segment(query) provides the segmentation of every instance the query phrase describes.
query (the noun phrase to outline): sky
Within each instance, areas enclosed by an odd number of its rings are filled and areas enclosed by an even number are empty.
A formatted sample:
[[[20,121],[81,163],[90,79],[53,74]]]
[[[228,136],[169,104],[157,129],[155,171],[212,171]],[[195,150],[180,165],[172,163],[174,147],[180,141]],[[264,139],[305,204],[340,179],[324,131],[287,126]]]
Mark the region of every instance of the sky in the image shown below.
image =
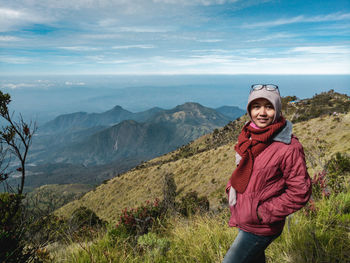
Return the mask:
[[[75,75],[108,74],[125,75],[180,74],[350,74],[350,0],[344,0],[217,0],[29,0],[0,0],[0,76],[25,75],[57,75],[62,74]]]

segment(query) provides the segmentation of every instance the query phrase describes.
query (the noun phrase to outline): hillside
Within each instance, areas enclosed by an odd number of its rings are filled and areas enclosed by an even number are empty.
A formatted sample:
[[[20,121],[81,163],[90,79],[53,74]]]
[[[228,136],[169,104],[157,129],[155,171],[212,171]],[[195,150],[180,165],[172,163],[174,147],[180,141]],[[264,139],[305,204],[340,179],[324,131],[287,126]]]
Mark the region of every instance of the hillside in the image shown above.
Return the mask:
[[[241,116],[245,114],[246,110],[245,109],[243,110],[237,107],[227,106],[221,106],[221,107],[214,109],[218,112],[219,112],[232,120],[234,120]]]
[[[209,135],[205,135],[189,145],[168,154],[152,160],[128,172],[101,185],[94,190],[89,192],[80,199],[68,204],[56,213],[63,215],[68,215],[76,208],[83,205],[93,209],[101,218],[111,221],[116,220],[121,209],[125,207],[134,207],[147,200],[151,200],[157,197],[162,197],[162,183],[164,175],[169,172],[173,172],[180,198],[184,193],[195,190],[202,196],[208,196],[212,210],[220,206],[220,201],[224,196],[224,187],[233,170],[234,158],[234,153],[233,149],[234,141],[227,139],[228,143],[214,144],[210,141],[220,134],[223,136],[229,128],[225,127]],[[350,113],[338,113],[334,115],[326,115],[306,121],[296,123],[294,127],[294,134],[299,138],[305,149],[310,176],[321,169],[313,160],[312,156],[320,157],[323,162],[336,152],[350,152]],[[182,154],[185,148],[190,154]],[[334,134],[338,136],[330,136]]]
[[[28,209],[38,211],[36,210],[42,211],[45,213],[51,212],[62,206],[67,203],[80,197],[86,192],[91,190],[93,187],[89,185],[85,184],[67,184],[63,185],[53,184],[45,185],[37,188],[33,191],[27,194],[24,201]]]
[[[103,181],[114,177],[125,172],[138,164],[137,160],[126,159],[122,164],[114,162],[104,165],[89,167],[77,164],[54,163],[44,164],[36,166],[28,167],[26,180],[25,191],[28,192],[43,185],[58,184],[60,185],[65,184],[83,184],[96,186],[103,182]]]

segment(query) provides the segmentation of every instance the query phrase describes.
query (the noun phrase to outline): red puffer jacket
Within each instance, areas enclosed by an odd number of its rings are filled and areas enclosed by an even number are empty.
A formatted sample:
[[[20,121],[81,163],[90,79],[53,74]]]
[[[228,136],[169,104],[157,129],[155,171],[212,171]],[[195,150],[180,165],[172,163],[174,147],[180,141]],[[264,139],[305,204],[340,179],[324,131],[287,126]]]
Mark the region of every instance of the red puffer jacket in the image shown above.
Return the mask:
[[[280,233],[283,229],[286,216],[302,208],[309,200],[311,193],[311,181],[307,171],[303,148],[295,136],[287,138],[288,143],[280,141],[275,141],[270,145],[261,153],[257,157],[254,162],[253,171],[247,187],[243,194],[237,193],[237,201],[234,206],[230,206],[231,214],[229,222],[229,226],[235,226],[245,231],[260,235],[274,235]],[[229,181],[226,188],[228,193],[231,186]],[[260,218],[260,221],[257,216],[257,210]]]

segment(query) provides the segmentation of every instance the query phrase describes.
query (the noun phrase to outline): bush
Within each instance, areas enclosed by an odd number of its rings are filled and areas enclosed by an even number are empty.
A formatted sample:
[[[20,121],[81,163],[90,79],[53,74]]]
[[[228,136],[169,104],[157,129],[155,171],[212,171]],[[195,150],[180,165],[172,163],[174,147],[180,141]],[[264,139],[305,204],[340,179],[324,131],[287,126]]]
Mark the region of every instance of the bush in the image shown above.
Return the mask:
[[[347,181],[346,183],[346,178],[350,178],[350,159],[349,155],[337,152],[331,159],[327,162],[326,167],[328,174],[328,184],[333,193],[340,193],[344,191],[346,187]]]
[[[334,262],[350,262],[350,240],[349,238],[350,232],[348,227],[350,223],[350,193],[336,195],[332,195],[327,199],[323,199],[313,203],[314,213],[303,213],[303,211],[296,213],[290,220],[288,227],[285,228],[283,234],[275,241],[271,245],[267,250],[267,255],[271,260],[270,262],[278,263],[287,262],[323,263]]]
[[[41,244],[46,244],[58,241],[62,241],[65,237],[68,230],[68,225],[66,221],[52,214],[49,214],[38,219],[31,224],[29,226],[26,239],[32,243]]]
[[[8,193],[0,193],[0,212],[1,216],[0,221],[0,227],[3,228],[9,229],[10,228],[16,228],[16,223],[20,220],[21,216],[21,204],[23,197],[24,196],[16,194]]]
[[[90,209],[86,207],[82,206],[74,210],[70,219],[70,225],[79,228],[83,226],[93,226],[102,225],[102,220]]]
[[[170,246],[170,242],[167,238],[163,238],[159,237],[154,233],[150,232],[146,234],[139,237],[137,241],[139,248],[143,251],[147,251],[150,257],[154,258],[158,256],[164,256],[169,248]]]
[[[93,238],[96,230],[105,225],[105,222],[98,217],[98,216],[90,209],[86,207],[82,206],[78,208],[73,212],[71,217],[68,222],[69,230],[75,239],[86,238]]]
[[[161,203],[161,205],[164,210],[164,212],[172,213],[175,212],[176,203],[175,201],[177,193],[176,194],[177,187],[174,178],[174,174],[172,173],[168,173],[164,176],[163,195],[163,200]]]
[[[25,244],[23,234],[26,230],[26,226],[22,224],[22,208],[21,203],[24,196],[16,194],[8,193],[0,193],[0,258],[0,262],[26,262],[33,254],[29,251],[25,251]]]
[[[186,217],[196,213],[199,212],[205,212],[209,211],[209,202],[207,197],[198,197],[198,193],[194,191],[187,193],[186,195],[182,197],[180,202],[178,203],[177,204],[177,209],[179,213]]]
[[[133,236],[137,236],[145,234],[153,227],[159,222],[157,221],[164,219],[164,211],[162,207],[159,203],[158,198],[152,203],[148,201],[144,204],[139,207],[130,209],[126,208],[123,210],[118,222],[116,226],[117,229],[121,235],[128,234]]]
[[[312,181],[312,197],[314,201],[322,199],[322,197],[328,197],[330,194],[327,184],[327,175],[326,171],[322,171],[322,172],[315,173],[313,178]],[[311,204],[312,206],[312,201]]]

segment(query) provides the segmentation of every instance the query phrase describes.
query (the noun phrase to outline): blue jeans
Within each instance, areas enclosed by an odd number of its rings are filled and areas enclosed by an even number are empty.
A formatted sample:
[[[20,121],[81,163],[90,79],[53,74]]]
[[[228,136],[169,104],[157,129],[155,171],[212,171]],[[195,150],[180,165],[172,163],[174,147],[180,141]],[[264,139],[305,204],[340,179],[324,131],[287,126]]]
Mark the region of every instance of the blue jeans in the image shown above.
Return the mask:
[[[223,263],[265,263],[265,250],[272,241],[281,234],[270,236],[261,236],[240,230],[236,238],[231,246],[227,252],[223,260]]]

